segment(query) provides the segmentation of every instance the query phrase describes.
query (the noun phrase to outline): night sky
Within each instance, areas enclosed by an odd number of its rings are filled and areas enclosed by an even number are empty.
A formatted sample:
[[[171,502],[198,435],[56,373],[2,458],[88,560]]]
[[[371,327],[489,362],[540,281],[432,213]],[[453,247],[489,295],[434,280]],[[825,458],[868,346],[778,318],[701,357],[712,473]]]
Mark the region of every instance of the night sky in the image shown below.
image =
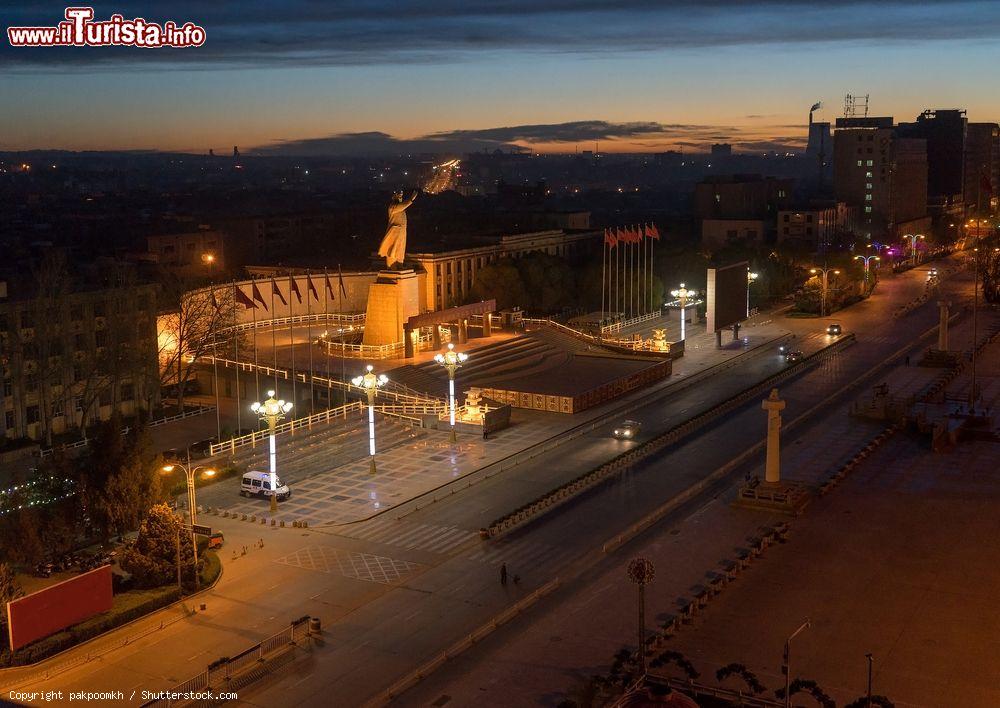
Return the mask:
[[[1000,119],[996,74],[1000,50],[1000,1],[752,2],[733,0],[424,0],[420,2],[356,1],[131,2],[95,3],[96,19],[105,20],[113,13],[155,21],[194,22],[208,31],[205,46],[189,49],[86,48],[15,48],[0,40],[0,148],[230,150],[235,145],[291,154],[320,154],[418,150],[459,151],[517,144],[548,152],[592,149],[599,139],[601,151],[695,150],[715,141],[731,141],[739,151],[801,148],[809,105],[822,100],[821,120],[841,115],[844,93],[870,94],[873,113],[909,120],[925,108],[967,108],[970,120]],[[2,26],[53,25],[63,19],[64,3],[2,1]]]

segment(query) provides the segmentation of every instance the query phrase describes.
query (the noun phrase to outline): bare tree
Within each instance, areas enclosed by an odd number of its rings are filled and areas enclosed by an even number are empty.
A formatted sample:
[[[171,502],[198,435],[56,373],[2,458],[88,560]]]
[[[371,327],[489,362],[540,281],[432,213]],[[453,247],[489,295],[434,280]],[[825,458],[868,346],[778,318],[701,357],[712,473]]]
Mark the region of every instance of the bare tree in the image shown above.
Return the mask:
[[[183,411],[185,388],[195,372],[194,362],[212,353],[215,346],[222,346],[223,341],[231,336],[229,328],[236,322],[232,288],[227,285],[191,289],[191,281],[173,277],[168,282],[165,299],[172,309],[158,317],[158,348],[161,385],[177,385],[177,408]]]

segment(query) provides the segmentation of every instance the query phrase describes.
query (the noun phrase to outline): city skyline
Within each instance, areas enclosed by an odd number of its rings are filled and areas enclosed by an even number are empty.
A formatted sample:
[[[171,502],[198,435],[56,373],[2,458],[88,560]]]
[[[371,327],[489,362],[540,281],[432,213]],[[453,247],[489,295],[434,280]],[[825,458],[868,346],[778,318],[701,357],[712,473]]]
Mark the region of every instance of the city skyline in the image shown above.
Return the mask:
[[[571,152],[599,147],[602,152],[702,151],[715,142],[731,142],[737,152],[802,150],[809,105],[824,101],[816,119],[831,120],[840,114],[844,93],[871,94],[871,112],[909,121],[925,108],[966,108],[971,120],[993,120],[1000,112],[997,99],[985,92],[1000,30],[1000,10],[985,2],[885,3],[874,9],[855,2],[695,3],[593,2],[510,3],[472,10],[445,2],[400,7],[381,3],[288,7],[266,2],[243,4],[239,12],[184,2],[154,5],[127,2],[95,5],[95,19],[106,19],[114,13],[156,21],[195,22],[207,30],[204,46],[184,49],[0,47],[0,92],[17,98],[0,108],[6,127],[0,149],[226,151],[239,144],[243,153],[310,155],[421,152],[451,153],[518,146],[541,152]],[[5,26],[54,25],[62,19],[62,7],[30,2],[7,14]]]

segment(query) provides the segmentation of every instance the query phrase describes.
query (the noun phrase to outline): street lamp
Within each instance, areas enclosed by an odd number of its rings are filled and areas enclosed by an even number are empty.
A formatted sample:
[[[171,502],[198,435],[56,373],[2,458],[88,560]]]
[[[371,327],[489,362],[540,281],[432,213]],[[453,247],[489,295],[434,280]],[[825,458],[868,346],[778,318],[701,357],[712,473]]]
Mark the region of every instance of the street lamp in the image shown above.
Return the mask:
[[[268,390],[268,399],[262,403],[254,402],[251,406],[251,410],[262,420],[267,421],[269,432],[269,464],[271,495],[270,510],[273,515],[277,510],[277,484],[276,461],[276,446],[275,431],[277,423],[292,409],[293,403],[275,399],[275,391]]]
[[[791,672],[790,667],[790,649],[791,641],[801,632],[812,625],[807,618],[804,623],[787,638],[784,647],[784,659],[782,669],[785,675],[785,683],[784,704],[785,708],[790,708],[790,676]]]
[[[372,365],[367,365],[365,374],[352,379],[352,384],[364,390],[367,394],[368,402],[369,441],[370,463],[370,473],[374,475],[376,471],[375,456],[375,439],[374,406],[375,397],[378,388],[388,383],[388,379],[384,374],[374,375]]]
[[[750,315],[750,285],[759,278],[759,274],[748,269],[747,276],[746,308],[746,316],[749,317]]]
[[[698,294],[696,290],[686,288],[684,283],[680,283],[679,288],[671,291],[671,295],[679,300],[680,308],[680,322],[681,326],[680,341],[685,340],[686,318],[686,313],[687,299]]]
[[[200,466],[192,467],[190,460],[190,453],[189,451],[187,464],[177,462],[165,465],[161,468],[163,473],[171,473],[178,467],[186,473],[187,491],[190,531],[194,555],[194,569],[196,588],[201,584],[198,575],[198,562],[197,547],[194,530],[194,526],[196,522],[196,502],[194,476],[200,469],[207,478],[215,475],[215,470],[206,466]]]
[[[828,277],[831,272],[835,275],[841,274],[839,269],[824,267],[812,267],[809,272],[814,275],[818,273],[822,274],[821,283],[822,281],[821,302],[821,317],[824,317],[826,313],[826,304],[828,288]]]
[[[870,255],[866,256],[858,255],[853,259],[863,261],[864,267],[864,278],[866,293],[869,289],[869,283],[870,261],[880,261],[880,257],[877,255]]]
[[[443,354],[439,353],[435,355],[434,360],[441,365],[447,370],[449,378],[449,401],[451,436],[451,441],[456,442],[457,438],[455,428],[456,411],[455,396],[455,387],[454,382],[456,370],[468,359],[468,355],[464,353],[454,351],[454,345],[450,342],[447,346],[448,351]]]
[[[910,239],[911,255],[911,263],[915,266],[917,262],[916,251],[916,247],[917,241],[925,239],[925,236],[922,234],[907,234],[903,237]]]

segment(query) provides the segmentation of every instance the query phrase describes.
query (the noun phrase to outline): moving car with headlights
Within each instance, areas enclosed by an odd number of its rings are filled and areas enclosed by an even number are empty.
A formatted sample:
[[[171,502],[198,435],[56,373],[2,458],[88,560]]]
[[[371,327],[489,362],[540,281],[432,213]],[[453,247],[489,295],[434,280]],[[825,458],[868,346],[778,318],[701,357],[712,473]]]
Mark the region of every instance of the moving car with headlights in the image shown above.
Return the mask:
[[[842,334],[842,329],[840,323],[832,323],[827,327],[826,332],[829,335],[836,336]]]
[[[283,484],[279,478],[275,476],[275,490],[271,486],[271,476],[270,472],[250,471],[243,475],[241,482],[240,491],[241,496],[268,498],[274,495],[278,501],[283,501],[289,498],[291,494],[289,487]]]
[[[790,350],[785,355],[786,362],[791,363],[797,362],[803,359],[803,352],[797,350]]]
[[[641,428],[641,423],[633,420],[625,420],[613,430],[613,436],[619,439],[626,439],[626,440],[635,438]]]

